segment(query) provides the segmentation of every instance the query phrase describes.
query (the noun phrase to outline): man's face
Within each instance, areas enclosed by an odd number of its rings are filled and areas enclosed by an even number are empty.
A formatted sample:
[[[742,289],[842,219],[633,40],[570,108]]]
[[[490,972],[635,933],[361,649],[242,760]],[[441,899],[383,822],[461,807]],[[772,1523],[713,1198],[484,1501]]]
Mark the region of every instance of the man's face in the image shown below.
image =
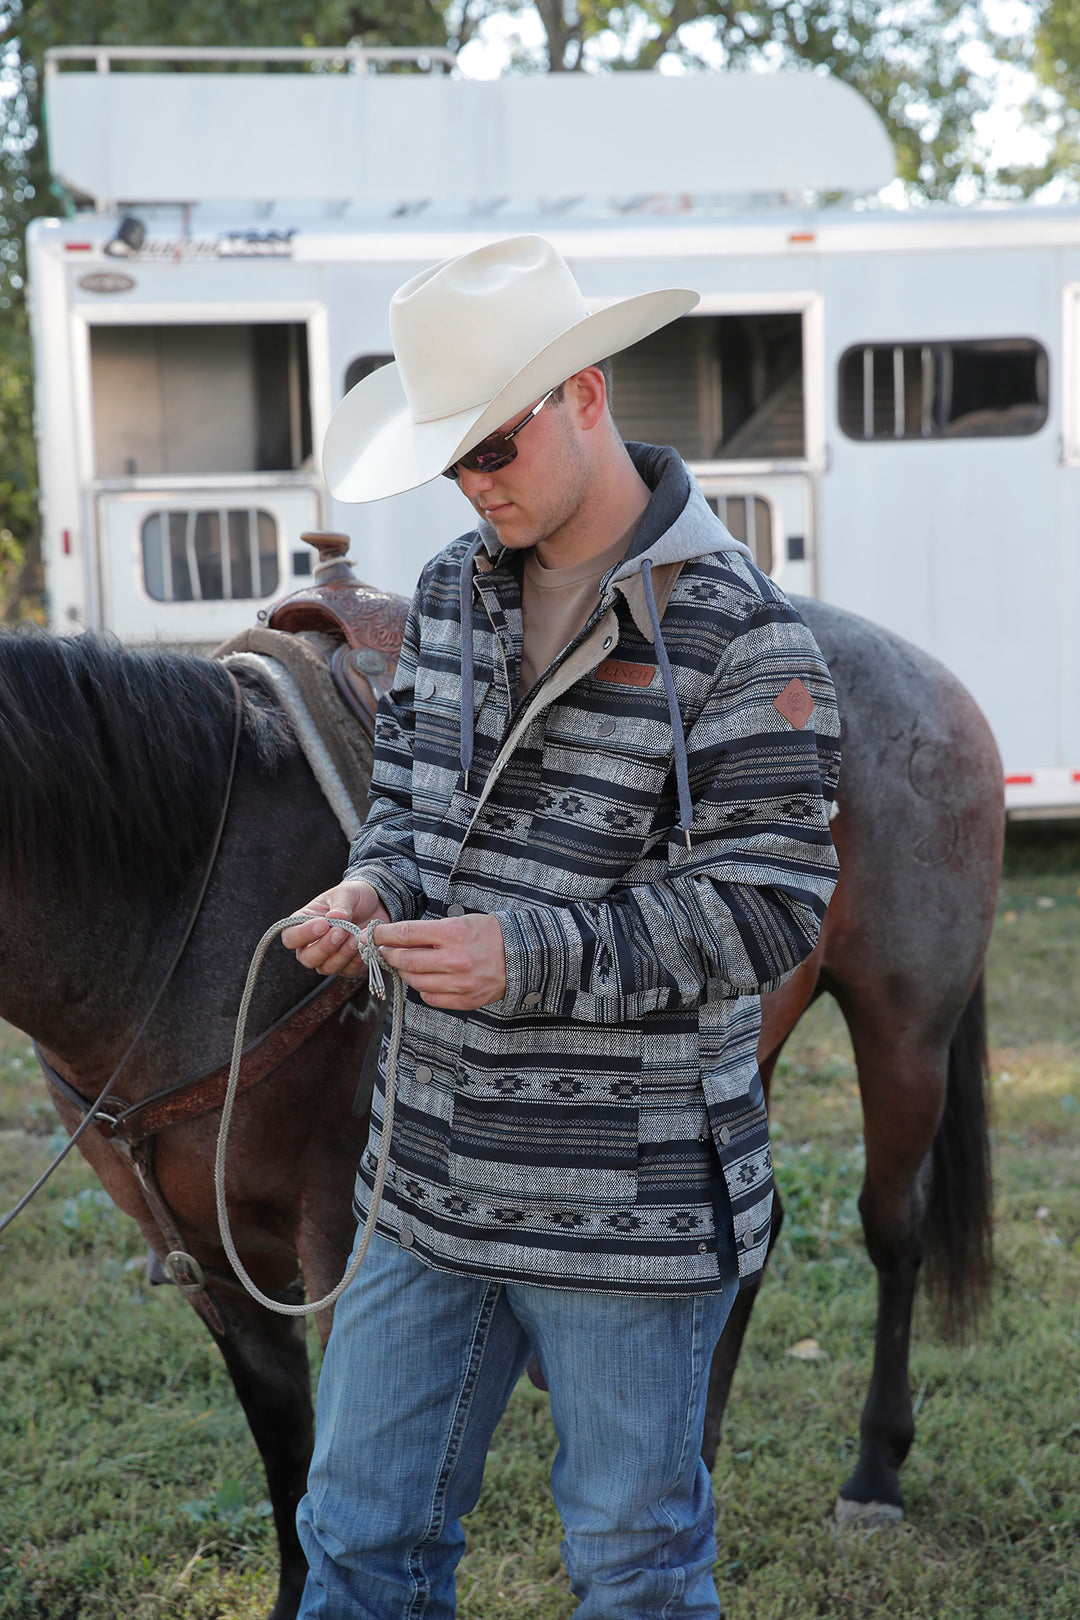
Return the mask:
[[[486,474],[459,468],[458,484],[476,511],[492,525],[501,543],[511,549],[526,549],[555,535],[578,512],[586,495],[588,480],[588,458],[574,419],[574,410],[569,400],[552,400],[527,424],[513,441],[518,451],[515,459],[504,468]],[[516,427],[528,414],[528,406],[500,425],[504,432]]]

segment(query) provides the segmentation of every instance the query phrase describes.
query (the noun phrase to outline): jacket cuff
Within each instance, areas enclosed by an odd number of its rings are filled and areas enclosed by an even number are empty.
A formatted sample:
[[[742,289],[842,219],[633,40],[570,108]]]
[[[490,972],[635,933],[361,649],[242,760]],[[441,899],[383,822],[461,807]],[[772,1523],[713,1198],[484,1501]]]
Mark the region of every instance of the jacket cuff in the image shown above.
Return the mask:
[[[572,1002],[580,972],[580,941],[573,950],[576,934],[560,917],[559,908],[535,906],[526,908],[494,912],[501,926],[505,952],[507,988],[503,1000],[494,1006],[511,1016],[526,1012],[554,1015],[565,1013],[568,997]]]
[[[617,1024],[666,1008],[670,998],[667,989],[655,989],[622,994],[617,983],[607,988],[582,987],[583,945],[570,912],[562,907],[536,906],[494,913],[502,928],[506,962],[507,989],[503,1001],[493,1004],[495,1008],[511,1017],[530,1013],[562,1017],[592,1023]]]
[[[367,866],[348,867],[344,875],[346,881],[361,881],[370,885],[377,893],[392,922],[411,920],[417,915],[416,898],[411,889],[398,881],[388,869],[382,866]]]

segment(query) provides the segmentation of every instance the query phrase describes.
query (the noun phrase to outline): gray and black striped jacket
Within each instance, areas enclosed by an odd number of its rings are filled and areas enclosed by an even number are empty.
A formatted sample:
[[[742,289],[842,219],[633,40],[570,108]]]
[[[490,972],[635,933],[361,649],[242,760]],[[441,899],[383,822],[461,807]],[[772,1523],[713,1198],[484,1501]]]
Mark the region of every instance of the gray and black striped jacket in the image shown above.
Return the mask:
[[[754,1280],[763,1265],[773,1193],[768,1131],[757,1061],[761,991],[778,986],[813,949],[838,870],[827,821],[839,771],[839,723],[831,680],[816,643],[786,598],[718,521],[675,452],[631,445],[631,455],[654,494],[623,562],[602,582],[598,607],[582,631],[529,692],[517,696],[522,642],[520,564],[487,529],[452,542],[424,568],[407,623],[395,685],[379,709],[372,809],[352,849],[348,874],[374,884],[393,919],[487,911],[501,920],[508,981],[504,999],[469,1013],[432,1009],[407,992],[391,1162],[379,1227],[431,1264],[467,1274],[610,1291],[700,1292],[718,1289],[732,1270],[733,1237],[743,1282]],[[358,1215],[366,1213],[383,1116],[380,1079],[356,1191]]]

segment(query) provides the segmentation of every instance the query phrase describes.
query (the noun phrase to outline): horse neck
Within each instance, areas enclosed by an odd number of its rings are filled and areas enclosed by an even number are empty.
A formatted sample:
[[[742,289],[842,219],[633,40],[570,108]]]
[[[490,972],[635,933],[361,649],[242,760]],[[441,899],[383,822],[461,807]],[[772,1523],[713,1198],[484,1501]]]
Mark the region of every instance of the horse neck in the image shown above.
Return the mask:
[[[19,894],[0,892],[0,908],[8,923],[0,923],[0,1016],[37,1040],[61,1061],[92,1079],[99,1071],[104,1077],[118,1061],[166,970],[178,931],[167,904],[139,911],[119,893],[110,901],[95,900],[92,908],[73,891],[58,893],[44,887]]]

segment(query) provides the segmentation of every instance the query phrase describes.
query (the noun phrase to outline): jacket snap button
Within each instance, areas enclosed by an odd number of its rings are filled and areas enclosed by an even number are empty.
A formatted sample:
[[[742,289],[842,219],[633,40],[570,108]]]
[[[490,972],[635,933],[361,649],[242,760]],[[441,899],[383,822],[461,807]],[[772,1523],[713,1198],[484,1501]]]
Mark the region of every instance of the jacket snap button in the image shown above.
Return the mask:
[[[698,1244],[698,1253],[703,1255],[708,1253],[708,1245],[705,1241]]]
[[[410,1228],[402,1227],[399,1233],[399,1240],[402,1247],[407,1249],[412,1246],[414,1239],[414,1235]]]
[[[530,1007],[534,1007],[540,1004],[541,998],[540,992],[530,992],[523,997],[523,1004]]]
[[[718,1134],[719,1142],[724,1146],[729,1145],[731,1138],[731,1130],[726,1124],[719,1129]]]
[[[465,915],[464,907],[456,903],[449,906],[447,912],[447,917],[461,917]]]
[[[616,728],[614,719],[607,718],[599,725],[599,736],[609,736],[613,734]]]
[[[603,650],[607,650],[613,645],[613,638],[609,636],[605,638],[603,645]]]
[[[416,1068],[415,1075],[416,1081],[422,1084],[429,1084],[433,1078],[433,1072],[431,1068],[425,1065],[420,1065]]]
[[[421,693],[421,697],[426,700],[434,696],[436,691],[436,683],[432,680],[427,680],[424,684]]]
[[[744,1248],[748,1250],[752,1249],[755,1245],[756,1239],[754,1233],[751,1229],[747,1229],[742,1240]]]

